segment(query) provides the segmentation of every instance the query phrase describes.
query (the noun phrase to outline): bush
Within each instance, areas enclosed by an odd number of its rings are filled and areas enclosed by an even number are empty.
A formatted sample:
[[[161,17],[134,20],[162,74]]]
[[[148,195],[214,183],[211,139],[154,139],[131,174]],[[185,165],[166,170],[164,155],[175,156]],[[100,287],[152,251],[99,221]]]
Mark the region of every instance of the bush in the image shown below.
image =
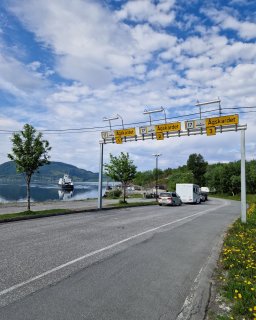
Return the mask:
[[[119,200],[119,204],[127,204],[128,202],[123,200]]]
[[[118,189],[114,189],[114,190],[107,191],[105,195],[106,195],[107,198],[116,199],[120,197],[122,193],[122,190]]]

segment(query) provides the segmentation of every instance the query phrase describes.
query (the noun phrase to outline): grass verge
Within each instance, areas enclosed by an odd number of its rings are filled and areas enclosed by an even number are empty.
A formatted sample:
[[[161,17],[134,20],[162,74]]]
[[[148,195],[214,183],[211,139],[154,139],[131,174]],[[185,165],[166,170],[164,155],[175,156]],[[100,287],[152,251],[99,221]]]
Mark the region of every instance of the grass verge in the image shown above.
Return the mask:
[[[0,221],[9,221],[23,219],[23,218],[28,219],[34,217],[40,217],[58,214],[66,213],[70,212],[70,210],[64,209],[50,209],[52,210],[34,211],[25,211],[17,213],[4,214],[0,215]]]
[[[154,205],[159,204],[155,201],[151,201],[149,202],[132,202],[122,203],[110,204],[107,206],[116,207],[130,207],[143,206]]]
[[[210,309],[208,313],[208,319],[223,320],[231,319],[240,320],[256,320],[256,207],[255,194],[246,198],[250,205],[247,211],[247,223],[243,224],[239,219],[230,227],[225,238],[222,250],[218,264],[218,269],[215,276],[216,288],[216,297],[214,303],[210,304]]]
[[[232,196],[231,195],[215,194],[211,194],[210,197],[219,198],[221,198],[231,200],[235,200],[240,201],[241,199],[240,194]],[[256,203],[256,195],[254,194],[247,194],[246,197],[247,201],[249,204]]]
[[[57,215],[73,213],[78,212],[80,212],[80,210],[65,209],[50,209],[52,210],[32,211],[25,211],[17,213],[4,214],[0,214],[0,222],[8,222],[20,220],[31,219],[38,217],[45,217]],[[158,204],[154,201],[150,202],[136,202],[126,203],[110,204],[106,206],[109,208],[113,207],[116,208],[142,206],[153,205]],[[86,208],[85,210],[82,211],[86,211]],[[93,209],[88,209],[91,210]]]

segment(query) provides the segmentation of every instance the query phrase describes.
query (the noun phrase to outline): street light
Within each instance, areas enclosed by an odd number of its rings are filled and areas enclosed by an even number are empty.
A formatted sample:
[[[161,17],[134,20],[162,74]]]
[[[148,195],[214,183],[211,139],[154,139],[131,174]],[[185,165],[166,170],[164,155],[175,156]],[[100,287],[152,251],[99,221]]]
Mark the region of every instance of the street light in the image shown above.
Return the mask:
[[[109,122],[110,130],[112,130],[111,125],[111,121],[114,120],[120,119],[122,123],[122,127],[124,130],[124,125],[122,117],[118,114],[117,115],[109,118],[107,117],[103,117],[103,121],[107,121]]]
[[[158,194],[158,160],[159,156],[163,155],[159,153],[155,153],[157,154],[153,154],[151,155],[155,156],[156,160],[156,178],[155,176],[156,180],[156,184],[155,187],[156,191],[155,198],[156,196],[156,200],[157,202]]]
[[[149,110],[145,109],[143,113],[144,114],[148,114],[150,119],[150,125],[152,124],[151,115],[153,113],[164,112],[165,118],[165,124],[166,122],[166,115],[165,110],[162,106],[160,109],[153,110]]]
[[[194,105],[199,107],[200,120],[201,118],[201,106],[212,104],[217,103],[219,104],[219,115],[221,116],[222,113],[221,104],[220,105],[221,101],[219,97],[217,100],[209,101],[200,103],[198,100],[197,103]]]

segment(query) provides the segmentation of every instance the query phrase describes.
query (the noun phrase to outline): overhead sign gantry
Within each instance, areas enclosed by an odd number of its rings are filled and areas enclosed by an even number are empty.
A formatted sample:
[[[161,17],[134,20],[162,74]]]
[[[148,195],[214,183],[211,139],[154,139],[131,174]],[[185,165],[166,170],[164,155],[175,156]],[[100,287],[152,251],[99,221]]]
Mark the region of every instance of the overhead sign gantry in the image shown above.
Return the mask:
[[[242,222],[246,222],[246,204],[245,169],[245,130],[247,129],[247,125],[243,125],[239,124],[239,114],[223,115],[218,116],[201,119],[201,107],[203,103],[198,104],[200,107],[200,119],[196,119],[178,122],[173,122],[167,123],[165,114],[165,123],[153,125],[150,116],[150,125],[137,128],[134,127],[130,128],[124,128],[123,122],[122,118],[118,115],[112,118],[104,118],[104,121],[109,121],[110,125],[110,130],[101,132],[101,140],[99,141],[101,149],[100,156],[99,190],[98,201],[98,208],[102,209],[102,187],[103,165],[103,145],[111,143],[114,144],[121,144],[123,143],[144,140],[163,140],[168,138],[197,135],[203,135],[212,136],[221,133],[235,131],[241,131],[241,218]],[[110,120],[120,119],[122,120],[122,129],[116,130],[112,130]],[[151,112],[146,109],[143,114],[147,114],[164,111],[164,107],[160,109]],[[221,100],[209,102],[203,104],[208,104],[218,102]]]

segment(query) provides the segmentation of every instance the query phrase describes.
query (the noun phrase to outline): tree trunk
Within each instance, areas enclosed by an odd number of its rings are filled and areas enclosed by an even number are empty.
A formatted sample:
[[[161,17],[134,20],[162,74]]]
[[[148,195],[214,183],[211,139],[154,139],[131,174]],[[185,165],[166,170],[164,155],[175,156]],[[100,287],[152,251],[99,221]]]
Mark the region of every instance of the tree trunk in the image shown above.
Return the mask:
[[[123,201],[125,204],[126,200],[126,186],[124,183],[123,188]]]
[[[27,187],[27,210],[30,211],[30,187],[31,175],[30,175],[26,177]]]

